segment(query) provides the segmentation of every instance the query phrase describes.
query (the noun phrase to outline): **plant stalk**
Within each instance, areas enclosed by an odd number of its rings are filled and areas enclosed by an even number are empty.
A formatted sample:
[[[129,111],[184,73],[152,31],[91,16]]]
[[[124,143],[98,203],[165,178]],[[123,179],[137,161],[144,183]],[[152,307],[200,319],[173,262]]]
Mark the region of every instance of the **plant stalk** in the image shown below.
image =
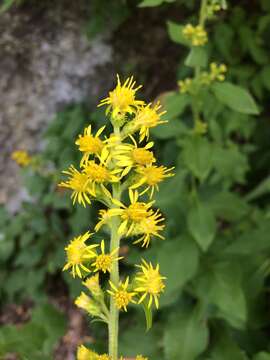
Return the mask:
[[[118,360],[118,343],[119,321],[119,311],[116,305],[112,296],[110,298],[110,308],[108,329],[109,335],[109,355],[111,360]],[[111,218],[111,231],[110,250],[111,252],[116,249],[119,249],[121,236],[118,233],[118,229],[120,224],[120,220],[118,216],[116,216]],[[117,286],[119,283],[119,260],[113,262],[112,269],[110,275],[110,281]],[[113,187],[113,193],[112,195],[114,199],[121,200],[121,185],[116,183]],[[114,128],[115,135],[119,135],[119,128]],[[115,255],[117,258],[119,252],[118,250]],[[115,205],[111,206],[114,207]]]

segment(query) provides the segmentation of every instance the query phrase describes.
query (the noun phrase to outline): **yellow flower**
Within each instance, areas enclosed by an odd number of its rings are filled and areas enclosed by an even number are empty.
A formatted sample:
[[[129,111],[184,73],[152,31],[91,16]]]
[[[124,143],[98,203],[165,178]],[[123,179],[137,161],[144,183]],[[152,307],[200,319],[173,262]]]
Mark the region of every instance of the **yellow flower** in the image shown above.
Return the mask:
[[[129,278],[127,277],[125,282],[120,282],[118,286],[115,286],[111,281],[109,282],[112,289],[112,292],[111,290],[107,290],[107,291],[113,298],[116,305],[118,309],[124,309],[124,311],[127,311],[127,307],[130,302],[136,303],[132,299],[135,294],[137,293],[133,292],[129,292],[128,290],[129,282]]]
[[[31,161],[31,157],[29,155],[27,151],[19,150],[18,151],[14,151],[11,155],[11,158],[19,165],[23,167],[25,167],[29,165]]]
[[[134,290],[139,293],[143,293],[141,297],[137,303],[141,303],[144,299],[149,298],[148,305],[149,309],[151,306],[154,299],[154,301],[157,309],[159,307],[159,303],[158,299],[162,291],[164,291],[165,285],[163,281],[166,278],[160,275],[159,270],[159,265],[157,265],[155,269],[152,264],[148,263],[144,260],[142,260],[142,265],[135,265],[142,270],[139,272],[135,278],[135,280],[138,284],[138,287]]]
[[[147,189],[144,191],[148,191],[148,189],[151,189],[150,198],[152,198],[155,189],[157,190],[159,189],[158,184],[164,180],[166,178],[174,176],[174,174],[170,172],[174,169],[174,167],[168,168],[164,166],[157,166],[151,165],[147,167],[140,167],[136,170],[141,176],[141,178],[133,185],[129,188],[133,189],[137,188],[143,185],[143,184],[147,185]]]
[[[97,244],[90,245],[86,245],[85,242],[89,239],[92,234],[88,232],[84,234],[74,238],[70,243],[65,249],[67,257],[67,262],[63,269],[63,271],[67,270],[71,267],[73,277],[77,275],[81,278],[82,276],[81,269],[87,272],[91,272],[84,264],[90,260],[88,259],[95,258],[96,253],[92,250],[98,246]]]
[[[90,198],[89,194],[90,195],[94,196],[94,194],[90,187],[89,181],[89,177],[84,173],[79,172],[72,164],[69,169],[65,171],[62,172],[68,175],[69,175],[69,179],[65,182],[61,182],[58,186],[69,188],[73,190],[71,197],[72,201],[73,199],[73,204],[77,201],[85,207],[86,203],[91,204]]]
[[[117,261],[123,258],[121,257],[117,257],[116,255],[118,252],[118,248],[114,249],[111,253],[106,254],[105,251],[105,244],[103,239],[101,242],[101,254],[98,255],[97,253],[95,256],[95,262],[91,263],[93,264],[91,265],[95,267],[94,272],[101,271],[105,273],[108,271],[109,273],[111,270],[111,266],[112,268],[113,261]]]
[[[96,302],[83,292],[81,292],[80,296],[77,297],[75,301],[75,305],[84,310],[88,313],[93,316],[102,316],[101,311],[99,306]]]
[[[135,360],[148,360],[148,358],[146,357],[141,356],[143,355],[137,355]]]
[[[116,146],[114,157],[117,161],[117,166],[125,168],[122,173],[122,177],[128,174],[132,168],[132,167],[150,165],[156,161],[156,160],[152,151],[148,150],[153,147],[154,143],[150,142],[143,147],[138,147],[136,141],[130,134],[130,138],[132,139],[133,144],[123,144]]]
[[[154,202],[146,203],[142,202],[138,202],[138,198],[139,196],[137,191],[129,190],[129,196],[131,204],[128,206],[126,206],[119,201],[113,199],[112,201],[120,208],[111,209],[108,211],[110,216],[120,216],[122,221],[122,222],[118,229],[118,234],[124,234],[128,236],[132,233],[135,228],[141,221],[154,212],[150,209],[153,203]]]
[[[108,225],[110,221],[110,218],[109,211],[104,209],[100,209],[102,210],[99,210],[99,216],[98,220],[99,220],[95,227],[95,231],[98,232],[102,226],[106,224]]]
[[[83,284],[90,292],[93,297],[96,298],[97,298],[101,297],[103,293],[99,283],[99,273],[98,273],[93,276],[87,278]]]
[[[133,77],[127,78],[127,79],[122,86],[120,79],[118,74],[117,76],[117,85],[115,89],[109,93],[109,97],[102,100],[98,106],[108,105],[107,109],[107,113],[112,110],[112,117],[116,117],[119,114],[123,115],[127,113],[130,114],[134,113],[136,108],[144,104],[144,102],[140,100],[136,100],[135,97],[136,92],[141,88],[141,86],[135,87],[136,82],[133,81]]]
[[[88,349],[83,345],[80,345],[77,350],[77,360],[96,360],[98,355],[94,352]]]
[[[110,360],[110,359],[109,355],[105,354],[101,355],[98,355],[97,360]]]
[[[101,189],[106,195],[106,196],[110,197],[110,194],[104,185],[105,183],[118,182],[120,180],[115,174],[119,173],[119,169],[113,170],[112,171],[108,169],[105,165],[95,163],[95,161],[88,161],[84,166],[83,173],[88,176],[87,177],[91,186],[91,190],[95,197],[96,196],[97,186],[97,185],[101,187]]]
[[[99,129],[95,136],[94,137],[91,133],[91,125],[88,126],[88,127],[84,129],[84,134],[82,135],[80,134],[78,138],[75,142],[75,144],[79,146],[79,150],[84,153],[83,156],[81,160],[81,166],[86,162],[88,161],[90,155],[94,154],[95,155],[100,155],[104,145],[102,141],[99,138],[105,127],[105,126]]]
[[[142,236],[137,240],[132,243],[136,244],[142,242],[142,247],[148,247],[153,236],[154,237],[158,237],[163,240],[166,239],[161,235],[158,233],[163,230],[165,226],[164,224],[158,224],[163,221],[164,221],[164,219],[157,209],[157,211],[156,212],[150,215],[144,219],[139,223],[137,227],[135,227],[133,232],[132,235],[137,235],[142,234]]]
[[[223,75],[227,72],[227,68],[225,64],[221,64],[219,65],[213,62],[213,63],[210,64],[210,77],[212,81],[213,81],[217,80],[222,82],[223,81],[225,80],[225,75]]]
[[[187,24],[182,31],[183,34],[185,38],[189,40],[193,46],[201,46],[208,42],[208,37],[207,33],[204,28],[200,25],[194,26],[190,24]]]
[[[142,107],[139,108],[137,112],[134,120],[134,124],[136,129],[140,129],[139,132],[140,138],[140,142],[142,142],[144,138],[149,138],[149,129],[163,123],[167,122],[160,119],[162,115],[166,113],[166,111],[158,112],[160,110],[161,106],[159,102],[158,102],[152,107],[151,108],[151,103],[146,106]]]

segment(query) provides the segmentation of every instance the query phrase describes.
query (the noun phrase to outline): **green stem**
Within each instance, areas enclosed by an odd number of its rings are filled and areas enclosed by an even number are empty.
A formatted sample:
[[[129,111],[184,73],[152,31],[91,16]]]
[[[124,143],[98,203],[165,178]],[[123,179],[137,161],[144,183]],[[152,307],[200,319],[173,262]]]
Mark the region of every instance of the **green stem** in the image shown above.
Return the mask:
[[[110,302],[110,309],[108,329],[109,333],[109,355],[111,360],[118,360],[118,342],[119,320],[119,311],[116,305],[112,296],[111,295]],[[118,233],[118,229],[120,224],[120,220],[118,216],[116,216],[111,218],[111,232],[110,251],[114,251],[115,249],[119,249],[121,236]],[[110,281],[117,286],[119,282],[119,264],[118,260],[113,262],[112,269],[110,275]],[[112,193],[114,199],[121,200],[121,185],[116,183],[113,187],[113,195]],[[119,128],[114,128],[114,132],[117,136],[119,133]],[[118,257],[118,250],[114,256]]]

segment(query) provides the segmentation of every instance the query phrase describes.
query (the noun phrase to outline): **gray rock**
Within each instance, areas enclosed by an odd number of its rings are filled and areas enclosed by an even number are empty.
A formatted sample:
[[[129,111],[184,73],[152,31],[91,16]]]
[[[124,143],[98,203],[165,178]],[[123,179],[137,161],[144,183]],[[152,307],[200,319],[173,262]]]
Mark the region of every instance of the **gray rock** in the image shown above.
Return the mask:
[[[74,14],[54,21],[52,13],[45,14],[40,22],[27,13],[18,11],[14,13],[6,13],[0,17],[0,49],[1,53],[0,64],[0,95],[1,101],[0,124],[0,142],[1,146],[0,167],[0,204],[6,204],[10,211],[14,212],[18,209],[22,200],[28,196],[21,186],[18,166],[9,158],[13,150],[24,149],[34,153],[40,149],[42,132],[55,113],[69,104],[86,100],[94,104],[109,87],[113,77],[111,69],[112,49],[103,39],[97,39],[90,42],[86,37],[82,29],[84,19],[81,19],[81,14]]]

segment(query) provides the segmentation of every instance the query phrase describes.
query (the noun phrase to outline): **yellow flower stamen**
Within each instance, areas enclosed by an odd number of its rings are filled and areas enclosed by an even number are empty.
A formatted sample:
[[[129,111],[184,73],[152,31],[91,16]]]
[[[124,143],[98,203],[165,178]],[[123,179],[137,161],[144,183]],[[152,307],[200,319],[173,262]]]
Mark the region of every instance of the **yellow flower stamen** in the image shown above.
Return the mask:
[[[72,201],[73,199],[73,204],[77,201],[85,207],[87,202],[89,204],[91,203],[89,194],[90,195],[94,196],[94,194],[92,190],[91,189],[89,182],[89,177],[84,173],[79,172],[72,164],[69,169],[65,171],[62,172],[68,175],[69,175],[69,179],[67,181],[63,182],[60,183],[59,186],[69,188],[73,190],[71,197]]]
[[[135,94],[142,86],[135,87],[136,82],[133,79],[133,77],[128,78],[122,85],[118,74],[117,76],[117,85],[115,89],[109,93],[109,97],[102,100],[98,106],[108,105],[107,112],[112,111],[112,117],[116,117],[119,113],[123,115],[127,113],[131,114],[134,113],[137,107],[143,105],[144,103],[143,101],[135,99]]]
[[[164,166],[157,166],[151,165],[147,167],[138,167],[136,171],[142,176],[139,179],[135,184],[130,187],[132,189],[138,188],[144,184],[148,186],[148,188],[144,191],[146,191],[151,188],[150,198],[152,198],[154,191],[159,189],[158,185],[161,182],[166,178],[174,176],[174,174],[170,172],[174,169],[174,167],[168,168]]]
[[[95,267],[94,272],[101,271],[105,273],[108,271],[109,273],[111,270],[113,262],[122,259],[122,257],[116,257],[116,253],[118,252],[118,249],[114,249],[111,253],[106,254],[105,251],[105,244],[103,239],[101,242],[101,254],[95,256],[95,262],[91,265]]]
[[[63,271],[67,270],[71,267],[73,278],[77,275],[82,279],[82,274],[81,269],[87,272],[91,272],[84,264],[90,260],[88,259],[94,258],[96,255],[95,251],[92,250],[98,246],[97,244],[90,245],[86,245],[85,242],[89,239],[92,234],[88,232],[84,234],[74,238],[70,243],[65,249],[67,257],[67,262],[63,269]]]
[[[135,127],[137,129],[141,129],[139,130],[140,138],[140,142],[142,142],[144,138],[149,138],[149,129],[158,125],[167,122],[161,120],[161,116],[167,112],[165,111],[159,112],[161,106],[159,102],[158,102],[153,106],[151,108],[151,103],[144,107],[141,107],[136,114],[134,121]]]
[[[156,212],[150,215],[141,221],[138,225],[138,226],[134,228],[132,235],[137,235],[142,234],[142,236],[137,240],[133,242],[135,244],[142,243],[141,247],[148,247],[152,238],[157,237],[163,240],[165,240],[163,236],[158,233],[163,230],[165,226],[164,224],[160,224],[160,222],[164,221],[164,219],[157,209],[157,211]]]
[[[107,291],[113,298],[118,309],[124,309],[124,311],[127,311],[127,307],[130,302],[136,303],[135,302],[132,298],[137,294],[134,292],[129,292],[128,290],[129,282],[129,278],[127,277],[125,282],[120,282],[118,286],[115,286],[110,280],[110,285],[112,290],[107,290]]]
[[[166,278],[160,275],[159,270],[159,265],[157,265],[155,269],[152,264],[148,263],[144,260],[142,260],[142,264],[136,266],[142,270],[135,276],[135,280],[138,284],[138,287],[134,290],[139,293],[143,293],[138,303],[141,303],[144,299],[149,298],[148,307],[150,308],[154,300],[157,309],[159,307],[159,303],[158,299],[161,293],[164,291],[165,285],[163,281]]]
[[[101,129],[99,129],[95,136],[92,135],[91,130],[91,125],[88,126],[88,127],[84,129],[84,131],[83,135],[79,135],[78,139],[75,142],[76,145],[78,145],[80,151],[84,153],[82,158],[81,161],[81,166],[86,162],[88,161],[90,155],[94,154],[95,155],[100,155],[102,150],[104,146],[103,142],[99,138],[105,127],[104,125]]]

